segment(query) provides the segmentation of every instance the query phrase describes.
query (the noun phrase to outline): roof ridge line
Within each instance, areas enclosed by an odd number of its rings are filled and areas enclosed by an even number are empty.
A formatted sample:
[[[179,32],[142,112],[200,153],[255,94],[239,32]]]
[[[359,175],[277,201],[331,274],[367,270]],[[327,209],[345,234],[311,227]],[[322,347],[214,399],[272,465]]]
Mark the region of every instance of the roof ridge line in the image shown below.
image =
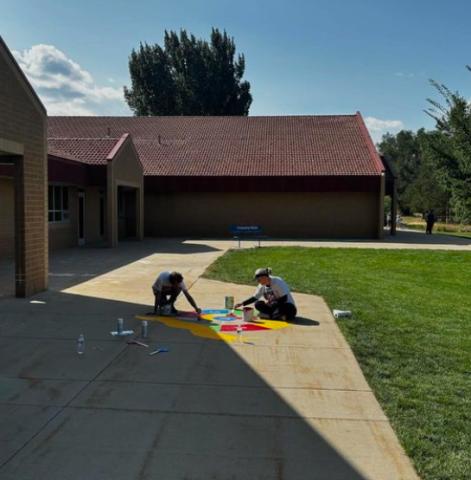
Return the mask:
[[[120,140],[121,137],[49,137],[46,139],[51,140],[117,140],[115,141]]]
[[[355,116],[358,122],[360,129],[362,135],[366,143],[368,149],[374,161],[378,166],[381,173],[385,173],[385,167],[374,144],[361,114],[358,110]]]
[[[117,154],[121,149],[126,141],[131,138],[130,134],[128,133],[124,133],[118,140],[114,145],[108,154],[106,158],[107,163],[108,162],[112,161]]]

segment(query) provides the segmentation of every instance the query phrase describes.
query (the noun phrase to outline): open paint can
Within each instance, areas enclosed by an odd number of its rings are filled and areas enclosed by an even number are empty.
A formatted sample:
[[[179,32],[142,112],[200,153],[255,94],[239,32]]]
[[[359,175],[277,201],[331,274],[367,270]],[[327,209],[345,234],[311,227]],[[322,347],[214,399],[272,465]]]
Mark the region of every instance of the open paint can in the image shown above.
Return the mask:
[[[251,307],[244,307],[243,310],[243,318],[244,322],[251,322],[253,319],[254,313],[254,309]]]
[[[234,308],[234,297],[232,296],[226,296],[225,299],[225,308],[231,310]]]

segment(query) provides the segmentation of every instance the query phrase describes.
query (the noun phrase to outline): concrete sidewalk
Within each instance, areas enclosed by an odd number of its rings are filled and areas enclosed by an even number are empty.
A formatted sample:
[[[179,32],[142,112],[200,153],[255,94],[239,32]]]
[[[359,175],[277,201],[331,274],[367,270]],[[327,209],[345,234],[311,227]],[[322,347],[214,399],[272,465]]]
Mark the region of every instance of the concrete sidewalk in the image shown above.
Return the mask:
[[[122,245],[119,250],[75,250],[53,256],[51,267],[51,290],[28,300],[3,299],[0,303],[0,425],[0,476],[1,480],[58,479],[194,479],[413,479],[417,478],[323,299],[314,296],[295,294],[302,322],[281,330],[243,334],[254,345],[208,340],[154,322],[150,327],[151,346],[167,346],[170,352],[150,357],[146,348],[127,345],[124,340],[109,336],[118,316],[125,318],[126,326],[140,327],[134,316],[148,311],[152,300],[150,286],[159,270],[176,268],[182,271],[198,304],[205,307],[222,307],[225,295],[234,295],[238,300],[251,294],[254,288],[199,279],[206,266],[224,252],[219,243],[195,244],[150,240],[140,244]],[[86,353],[80,358],[75,352],[75,340],[82,331],[86,337]],[[189,309],[182,298],[179,306]]]

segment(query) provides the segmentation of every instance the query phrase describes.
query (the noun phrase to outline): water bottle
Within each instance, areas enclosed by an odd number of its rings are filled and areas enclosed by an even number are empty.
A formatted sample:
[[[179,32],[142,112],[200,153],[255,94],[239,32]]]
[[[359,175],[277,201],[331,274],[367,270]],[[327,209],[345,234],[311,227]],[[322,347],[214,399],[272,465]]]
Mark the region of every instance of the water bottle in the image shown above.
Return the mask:
[[[238,343],[242,343],[242,325],[239,323],[238,322],[236,329],[238,341]]]
[[[117,321],[117,334],[120,335],[122,334],[124,326],[124,322],[123,318],[118,318]]]
[[[85,347],[85,338],[83,334],[80,334],[77,340],[77,352],[80,356],[81,355],[84,353]]]
[[[148,321],[144,320],[141,325],[141,338],[145,338],[144,339],[148,337]]]

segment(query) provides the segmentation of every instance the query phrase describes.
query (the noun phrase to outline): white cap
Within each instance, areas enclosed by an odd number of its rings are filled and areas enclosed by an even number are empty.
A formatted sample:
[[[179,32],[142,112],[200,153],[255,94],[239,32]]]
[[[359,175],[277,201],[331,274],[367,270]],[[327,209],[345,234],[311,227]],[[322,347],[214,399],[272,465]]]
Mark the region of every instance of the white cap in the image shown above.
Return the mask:
[[[268,276],[271,274],[272,270],[273,269],[266,267],[268,268],[259,268],[255,271],[254,276],[254,278],[257,278],[261,276]]]

